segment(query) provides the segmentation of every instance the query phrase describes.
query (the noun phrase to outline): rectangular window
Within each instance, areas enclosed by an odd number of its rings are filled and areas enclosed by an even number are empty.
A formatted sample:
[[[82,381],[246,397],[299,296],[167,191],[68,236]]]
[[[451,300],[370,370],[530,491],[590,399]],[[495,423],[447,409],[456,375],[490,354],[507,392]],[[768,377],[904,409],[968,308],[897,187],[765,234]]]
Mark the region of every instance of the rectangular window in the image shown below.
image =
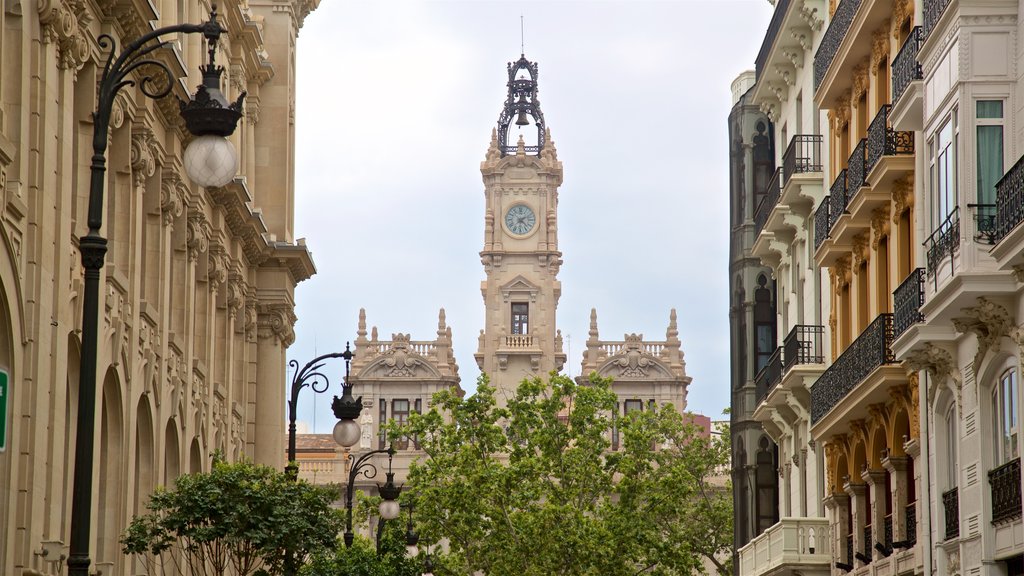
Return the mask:
[[[410,402],[406,399],[394,399],[392,402],[392,419],[399,425],[405,425],[408,421]],[[408,438],[404,436],[395,440],[394,445],[396,450],[403,450],[408,448]]]
[[[756,372],[760,372],[762,368],[767,365],[769,359],[774,352],[774,327],[770,325],[760,324],[757,327],[757,338],[756,347],[757,353],[756,368]]]
[[[1003,175],[1004,162],[1003,137],[1003,102],[999,100],[977,102],[977,203],[984,205],[994,205],[996,196],[995,185]],[[986,215],[990,213],[994,216],[994,207],[983,206],[981,214]]]
[[[511,307],[512,319],[512,335],[524,335],[529,334],[529,308],[528,303],[512,303]]]
[[[996,439],[993,443],[994,463],[997,466],[1019,457],[1019,412],[1017,396],[1018,386],[1016,379],[1016,371],[1011,369],[1001,375],[998,383],[992,390],[993,427]]]
[[[417,414],[422,414],[422,399],[417,398],[414,402],[413,412]],[[414,448],[418,450],[420,448],[418,440],[418,437],[413,437]]]
[[[384,449],[387,445],[387,436],[385,426],[387,419],[387,405],[386,400],[380,398],[379,403],[379,420],[378,418],[379,436],[378,449]]]
[[[617,424],[620,407],[620,402],[615,402],[615,412],[612,417],[611,447],[612,450],[619,450],[619,432]]]
[[[947,490],[956,488],[958,484],[957,476],[958,469],[957,444],[959,440],[959,436],[957,432],[957,424],[958,420],[956,416],[955,406],[951,406],[948,410],[946,414],[947,470]]]
[[[626,400],[624,406],[624,414],[628,414],[635,411],[642,411],[643,407],[643,400],[634,399],[632,400]]]
[[[937,228],[952,212],[957,207],[957,195],[955,179],[954,123],[952,117],[944,123],[935,135],[933,169],[935,206],[933,228]]]

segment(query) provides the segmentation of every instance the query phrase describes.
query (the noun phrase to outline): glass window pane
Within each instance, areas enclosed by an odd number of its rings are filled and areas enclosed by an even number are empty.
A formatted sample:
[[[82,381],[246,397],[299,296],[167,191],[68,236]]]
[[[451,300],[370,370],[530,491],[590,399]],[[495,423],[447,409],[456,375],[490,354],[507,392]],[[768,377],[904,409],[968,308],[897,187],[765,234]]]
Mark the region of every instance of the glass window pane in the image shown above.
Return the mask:
[[[995,185],[1003,175],[1003,126],[977,126],[977,135],[978,202],[982,204],[994,204],[996,196]]]
[[[993,101],[977,101],[977,117],[980,119],[996,119],[1003,118],[1003,103],[1000,99]]]

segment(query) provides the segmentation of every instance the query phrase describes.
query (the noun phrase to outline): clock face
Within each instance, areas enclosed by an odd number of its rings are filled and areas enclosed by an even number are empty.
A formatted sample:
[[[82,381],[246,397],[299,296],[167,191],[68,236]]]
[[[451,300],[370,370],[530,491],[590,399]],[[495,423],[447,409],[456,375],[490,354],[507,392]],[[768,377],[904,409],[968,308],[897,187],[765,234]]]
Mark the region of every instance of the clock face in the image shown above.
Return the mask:
[[[505,221],[506,226],[511,233],[518,235],[524,235],[530,232],[533,228],[536,222],[536,218],[533,211],[526,205],[519,204],[510,208],[506,214]]]

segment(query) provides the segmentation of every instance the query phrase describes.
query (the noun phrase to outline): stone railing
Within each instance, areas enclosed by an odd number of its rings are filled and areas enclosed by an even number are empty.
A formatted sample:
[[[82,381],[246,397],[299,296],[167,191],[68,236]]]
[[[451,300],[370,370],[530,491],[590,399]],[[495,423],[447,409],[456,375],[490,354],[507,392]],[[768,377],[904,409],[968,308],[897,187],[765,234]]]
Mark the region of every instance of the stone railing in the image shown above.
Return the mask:
[[[407,343],[409,351],[426,357],[432,355],[435,349],[435,342],[431,341],[411,341]],[[371,342],[367,345],[368,356],[373,356],[385,353],[392,349],[395,344],[391,341],[381,341]]]
[[[762,576],[775,570],[783,564],[799,565],[808,568],[813,567],[827,570],[831,561],[830,533],[827,518],[783,518],[739,550],[739,566],[738,575],[743,576]]]
[[[504,348],[530,348],[534,347],[534,337],[530,335],[506,335],[504,338]]]
[[[606,341],[601,343],[601,350],[603,350],[605,356],[612,356],[624,351],[627,347],[626,341]],[[653,356],[659,357],[666,346],[665,342],[643,342],[641,348],[642,351]]]

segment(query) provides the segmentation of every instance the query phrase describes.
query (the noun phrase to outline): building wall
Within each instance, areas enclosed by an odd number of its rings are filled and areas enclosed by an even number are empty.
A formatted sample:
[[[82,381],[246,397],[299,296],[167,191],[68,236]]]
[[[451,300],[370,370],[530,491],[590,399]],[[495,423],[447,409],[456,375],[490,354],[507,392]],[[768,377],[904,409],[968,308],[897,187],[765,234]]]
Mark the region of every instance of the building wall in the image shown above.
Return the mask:
[[[173,96],[188,98],[184,86],[196,86],[206,51],[197,34],[181,38],[184,85],[173,84],[172,96],[156,101],[144,97],[138,86],[125,88],[115,100],[110,131],[103,214],[109,249],[101,276],[91,556],[95,568],[110,576],[138,573],[139,567],[120,554],[119,535],[156,486],[172,483],[179,474],[208,469],[215,450],[234,460],[245,456],[276,467],[283,466],[284,352],[293,339],[293,286],[314,273],[311,256],[292,231],[292,115],[294,96],[294,40],[303,19],[317,4],[252,1],[220,3],[220,21],[228,30],[218,46],[217,59],[227,70],[223,89],[231,101],[243,90],[249,91],[244,117],[231,139],[240,156],[239,179],[220,189],[203,189],[190,183],[181,166],[186,136]],[[95,95],[106,53],[97,43],[100,33],[111,34],[119,48],[146,31],[151,20],[161,26],[207,18],[201,3],[172,6],[76,2],[29,4],[13,1],[0,12],[0,195],[0,367],[10,375],[5,449],[0,456],[0,573],[18,575],[29,569],[46,574],[60,573],[67,552],[77,417],[83,273],[77,238],[85,233]],[[152,54],[176,71],[179,62],[166,50]]]

